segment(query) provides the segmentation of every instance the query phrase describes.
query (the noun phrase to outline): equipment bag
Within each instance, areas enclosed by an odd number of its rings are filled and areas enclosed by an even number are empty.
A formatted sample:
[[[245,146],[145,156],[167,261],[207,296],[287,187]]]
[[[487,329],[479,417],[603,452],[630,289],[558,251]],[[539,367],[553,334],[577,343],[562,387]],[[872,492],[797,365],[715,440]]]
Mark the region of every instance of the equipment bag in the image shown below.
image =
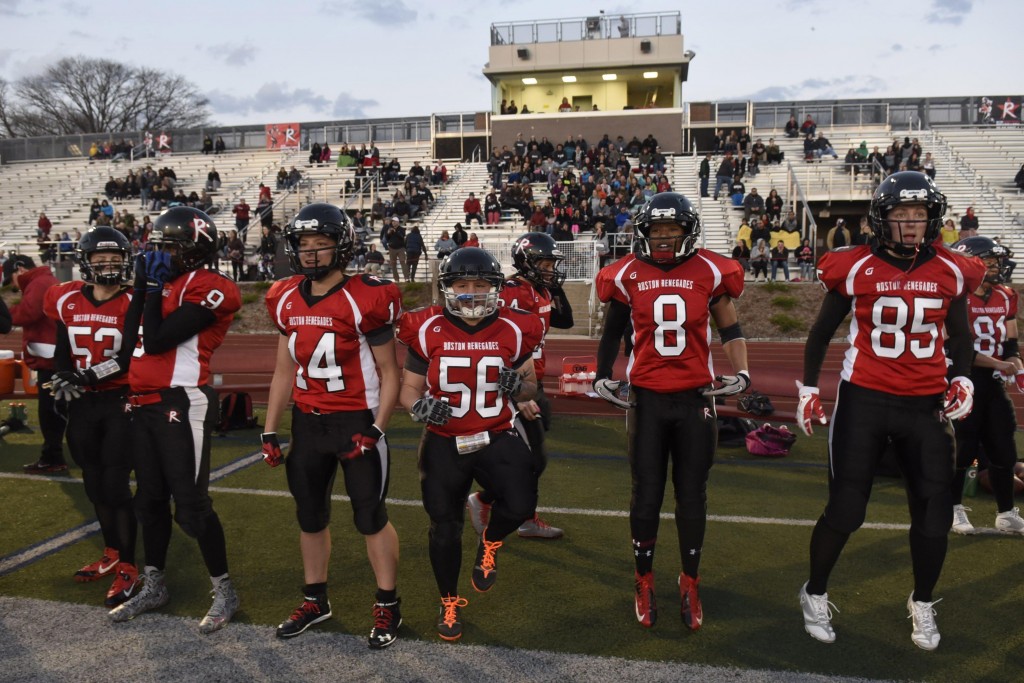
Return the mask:
[[[762,426],[746,435],[746,447],[750,454],[766,457],[782,457],[787,456],[790,448],[796,439],[796,435],[791,432],[784,426],[778,428],[766,423]]]
[[[224,432],[232,430],[249,429],[257,426],[257,422],[253,412],[252,400],[250,394],[243,392],[237,392],[228,394],[222,398],[220,408],[220,418],[219,431]]]

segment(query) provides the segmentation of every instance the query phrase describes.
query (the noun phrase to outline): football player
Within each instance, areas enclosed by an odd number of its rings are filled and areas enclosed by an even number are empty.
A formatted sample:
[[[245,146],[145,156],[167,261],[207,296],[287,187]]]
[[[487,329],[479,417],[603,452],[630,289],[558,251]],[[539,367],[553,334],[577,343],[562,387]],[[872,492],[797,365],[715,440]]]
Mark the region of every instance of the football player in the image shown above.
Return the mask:
[[[385,501],[389,485],[390,459],[384,432],[398,398],[400,374],[395,353],[393,326],[401,311],[401,294],[394,283],[370,275],[346,276],[344,271],[354,252],[354,233],[344,212],[331,204],[313,203],[302,208],[285,230],[286,247],[294,277],[274,283],[266,298],[267,311],[282,335],[279,341],[276,367],[269,395],[263,450],[266,462],[274,468],[283,460],[276,431],[289,399],[293,399],[291,447],[285,464],[288,484],[296,504],[305,582],[303,603],[277,628],[277,637],[294,637],[332,616],[326,589],[331,548],[330,498],[339,463],[344,476],[346,492],[352,502],[355,527],[365,538],[367,553],[376,578],[377,588],[369,646],[378,650],[395,642],[401,618],[396,586],[399,552],[398,535],[388,519]]]
[[[595,391],[609,402],[627,409],[628,452],[632,479],[630,523],[635,564],[635,616],[643,627],[653,627],[657,618],[653,565],[661,509],[671,462],[675,501],[675,519],[683,568],[678,578],[682,620],[694,632],[702,626],[703,614],[699,591],[699,569],[706,524],[706,486],[717,443],[717,418],[713,397],[742,393],[750,384],[745,343],[733,301],[743,292],[743,269],[736,261],[700,248],[701,228],[698,213],[684,195],[666,191],[653,196],[636,214],[634,252],[598,272],[596,290],[601,300],[609,303],[605,326],[599,347]],[[626,381],[612,381],[613,364],[624,329],[632,319],[634,345],[628,362]],[[727,357],[736,375],[715,376],[709,350],[712,320],[718,330]]]
[[[106,607],[115,607],[133,595],[138,583],[135,555],[137,528],[129,482],[131,468],[130,423],[125,407],[128,385],[127,371],[136,340],[141,313],[140,302],[133,306],[130,285],[132,277],[131,244],[121,232],[110,227],[94,227],[84,234],[75,249],[82,279],[52,286],[44,297],[44,313],[57,323],[56,370],[49,389],[58,400],[68,400],[67,442],[74,462],[81,468],[85,490],[96,514],[105,546],[102,558],[77,570],[74,580],[84,582],[114,577],[105,599]]]
[[[1015,438],[1016,425],[1014,408],[1004,385],[1004,380],[1024,393],[1024,375],[1018,342],[1016,319],[1019,295],[1008,286],[1010,251],[984,235],[962,239],[952,246],[954,250],[981,258],[988,270],[979,288],[969,294],[967,301],[968,313],[974,340],[974,360],[969,374],[975,389],[973,410],[955,429],[957,461],[951,492],[953,505],[953,532],[960,534],[972,534],[974,529],[967,516],[968,509],[961,503],[967,468],[983,451],[988,460],[989,478],[997,501],[996,529],[1003,532],[1024,535],[1024,520],[1013,506],[1013,468],[1017,460]]]
[[[560,269],[564,256],[553,239],[548,234],[532,232],[519,237],[512,246],[513,263],[516,269],[515,276],[505,282],[499,295],[500,304],[534,313],[540,318],[545,335],[550,328],[569,329],[574,325],[571,306],[562,289],[566,274]],[[538,383],[537,391],[534,399],[517,404],[517,428],[526,438],[531,450],[538,480],[546,467],[545,431],[550,427],[551,407],[543,388],[545,354],[543,344],[534,352],[534,368]],[[470,495],[467,504],[474,529],[480,534],[486,526],[494,497],[490,492],[482,491]],[[518,536],[526,538],[556,539],[563,536],[563,530],[552,526],[536,515],[518,528]]]
[[[532,354],[544,335],[541,322],[534,314],[498,305],[504,278],[497,262],[483,248],[465,247],[452,253],[439,267],[438,287],[443,304],[405,314],[400,324],[399,339],[409,347],[400,398],[415,420],[427,423],[418,455],[424,507],[430,518],[429,555],[441,598],[437,627],[440,638],[454,642],[462,636],[461,608],[469,604],[458,592],[465,499],[474,480],[494,495],[487,526],[480,535],[472,576],[473,588],[481,593],[492,589],[497,577],[496,553],[505,538],[534,516],[537,497],[537,474],[528,446],[514,429],[515,403],[530,400],[537,389]]]
[[[836,249],[823,256],[818,266],[819,279],[827,292],[806,344],[803,382],[799,385],[798,424],[810,435],[813,421],[826,424],[817,386],[820,370],[833,333],[852,310],[853,320],[829,435],[829,500],[813,531],[810,544],[810,580],[798,591],[807,633],[827,644],[835,640],[827,591],[828,578],[850,535],[863,524],[876,466],[891,443],[905,479],[911,520],[909,537],[915,586],[906,603],[913,623],[912,641],[926,651],[937,648],[940,637],[935,620],[933,591],[943,567],[952,515],[949,489],[953,477],[954,441],[951,423],[970,413],[974,386],[968,376],[973,348],[967,316],[967,295],[981,284],[985,269],[980,260],[936,246],[947,202],[928,175],[910,170],[890,175],[877,188],[870,203],[869,219],[877,244]],[[953,380],[947,383],[943,336],[948,336],[948,352]]]
[[[141,332],[129,369],[132,444],[137,488],[133,505],[142,528],[145,559],[143,586],[136,595],[110,612],[110,619],[121,623],[170,601],[164,577],[172,524],[170,497],[175,503],[174,518],[185,533],[196,539],[213,586],[213,604],[198,626],[201,633],[211,633],[223,627],[237,610],[239,599],[229,577],[224,532],[208,493],[210,470],[210,435],[218,421],[219,408],[216,393],[209,385],[211,356],[221,343],[241,302],[237,284],[206,266],[217,252],[218,230],[209,215],[190,207],[173,207],[156,218],[149,240],[152,249],[136,262],[135,297],[144,297]]]

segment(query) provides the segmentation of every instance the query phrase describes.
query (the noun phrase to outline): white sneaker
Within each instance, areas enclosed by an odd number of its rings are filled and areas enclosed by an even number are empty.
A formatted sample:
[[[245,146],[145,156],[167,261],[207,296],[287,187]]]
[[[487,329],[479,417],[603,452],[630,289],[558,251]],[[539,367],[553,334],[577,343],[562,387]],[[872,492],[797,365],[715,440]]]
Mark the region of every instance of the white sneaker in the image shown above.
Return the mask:
[[[468,496],[466,506],[469,514],[470,520],[477,534],[482,535],[488,524],[491,509],[491,505],[482,501],[479,492],[475,492]]]
[[[553,527],[537,515],[526,521],[519,527],[517,532],[520,537],[529,538],[558,539],[562,537],[564,533],[561,528]]]
[[[819,596],[807,593],[807,582],[801,588],[799,594],[799,600],[802,608],[805,625],[805,631],[815,639],[825,643],[831,643],[835,641],[836,636],[831,624],[832,613],[830,609],[835,609],[834,605],[828,601],[827,593]]]
[[[930,602],[913,601],[913,592],[907,600],[907,607],[910,613],[907,617],[913,620],[912,642],[922,649],[930,651],[936,649],[940,641],[940,636],[935,620],[936,612],[932,606],[941,600]]]
[[[1012,510],[996,514],[995,525],[996,530],[1004,533],[1024,535],[1024,522],[1019,513],[1019,508],[1013,508]]]
[[[953,505],[953,521],[951,529],[954,533],[964,535],[970,535],[975,533],[975,529],[969,520],[966,513],[972,509],[960,504]]]
[[[211,608],[199,624],[200,633],[208,634],[218,630],[228,623],[239,607],[239,598],[230,580],[226,578],[219,583],[212,591],[213,601]]]
[[[145,612],[162,607],[169,602],[169,594],[164,581],[164,572],[151,567],[144,569],[142,588],[131,598],[108,613],[110,620],[116,623],[125,622]]]

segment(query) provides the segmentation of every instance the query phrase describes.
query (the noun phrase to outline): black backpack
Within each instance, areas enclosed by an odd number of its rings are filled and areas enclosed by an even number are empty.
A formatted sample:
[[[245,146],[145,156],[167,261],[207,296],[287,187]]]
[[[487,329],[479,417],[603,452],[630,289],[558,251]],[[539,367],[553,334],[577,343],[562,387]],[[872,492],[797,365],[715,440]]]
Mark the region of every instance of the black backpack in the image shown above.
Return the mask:
[[[220,413],[220,421],[218,429],[221,433],[233,430],[248,429],[258,426],[254,415],[251,396],[243,391],[225,395],[221,400]]]
[[[746,412],[753,415],[762,417],[771,415],[774,411],[774,407],[771,402],[769,397],[762,393],[757,391],[753,391],[748,394],[741,397],[738,401],[739,407]]]

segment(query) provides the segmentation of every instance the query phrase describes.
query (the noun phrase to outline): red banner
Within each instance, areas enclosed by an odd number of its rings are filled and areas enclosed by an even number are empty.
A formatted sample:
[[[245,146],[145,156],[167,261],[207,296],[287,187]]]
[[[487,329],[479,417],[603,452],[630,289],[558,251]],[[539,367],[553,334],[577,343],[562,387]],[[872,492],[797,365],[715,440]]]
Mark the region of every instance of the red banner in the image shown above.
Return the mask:
[[[270,150],[290,148],[298,148],[300,145],[300,123],[286,123],[284,124],[266,124],[265,128],[266,134],[266,149]]]

